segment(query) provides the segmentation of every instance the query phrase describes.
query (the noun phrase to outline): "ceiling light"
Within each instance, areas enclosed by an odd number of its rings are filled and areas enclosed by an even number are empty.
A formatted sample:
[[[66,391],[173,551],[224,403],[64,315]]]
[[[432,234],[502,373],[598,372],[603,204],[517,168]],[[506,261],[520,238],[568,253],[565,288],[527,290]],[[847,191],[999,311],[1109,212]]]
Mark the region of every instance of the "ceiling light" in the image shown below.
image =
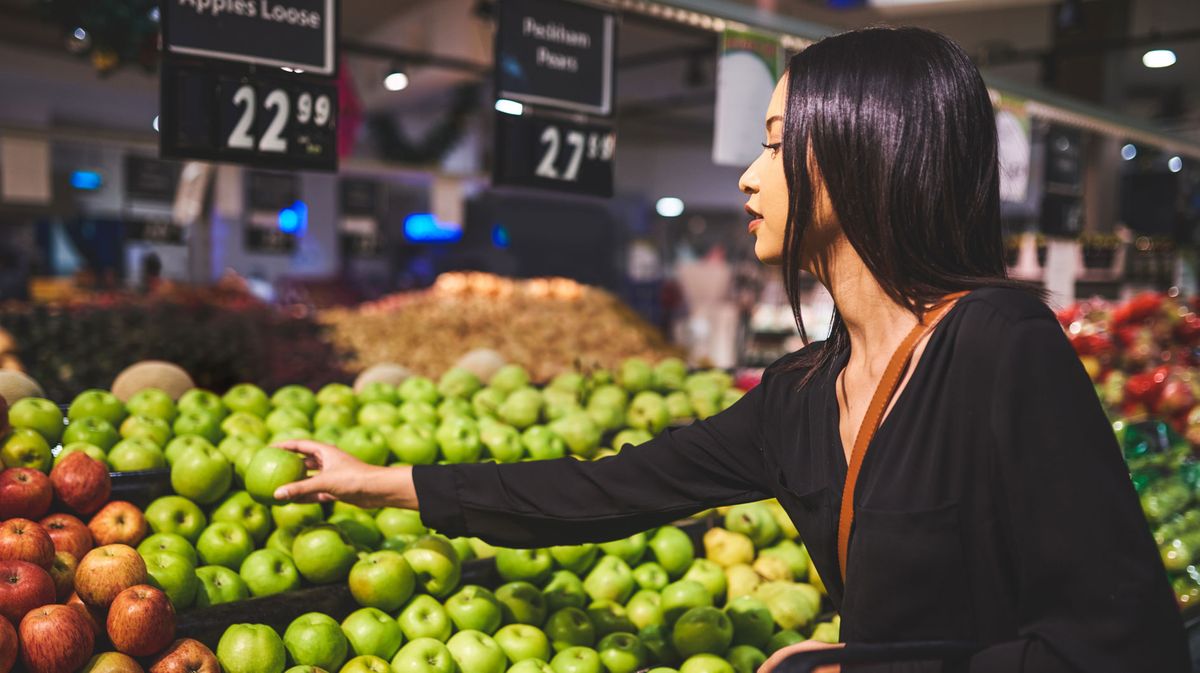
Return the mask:
[[[1168,161],[1168,169],[1173,173],[1177,173],[1181,171],[1183,167],[1183,163],[1181,157],[1177,156],[1172,156]]]
[[[517,116],[523,115],[523,104],[519,102],[507,99],[498,99],[495,103],[495,110],[502,113]]]
[[[662,197],[656,203],[656,211],[659,216],[670,218],[677,217],[683,213],[684,209],[684,203],[681,199],[674,197]]]
[[[157,114],[153,119],[152,123],[152,127],[156,132],[159,131],[159,117]]]
[[[401,91],[409,86],[409,76],[399,68],[392,68],[384,79],[384,87],[390,91]]]
[[[1163,68],[1171,66],[1175,64],[1177,59],[1175,54],[1172,50],[1166,49],[1154,49],[1146,52],[1142,58],[1143,65],[1148,68]]]
[[[1134,159],[1137,155],[1137,149],[1135,145],[1131,144],[1125,144],[1121,149],[1121,158],[1127,161]]]

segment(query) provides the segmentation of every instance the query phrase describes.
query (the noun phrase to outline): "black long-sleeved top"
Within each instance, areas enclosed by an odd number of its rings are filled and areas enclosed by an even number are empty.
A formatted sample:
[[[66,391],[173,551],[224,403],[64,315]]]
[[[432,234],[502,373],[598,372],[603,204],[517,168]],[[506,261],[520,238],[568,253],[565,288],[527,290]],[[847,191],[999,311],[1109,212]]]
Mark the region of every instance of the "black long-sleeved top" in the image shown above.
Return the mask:
[[[880,428],[865,459],[855,495],[856,517],[844,585],[836,561],[836,530],[846,463],[840,436],[834,381],[848,355],[800,387],[805,371],[787,368],[790,356],[768,368],[761,383],[727,411],[593,463],[566,459],[529,463],[416,467],[414,477],[424,523],[446,534],[477,536],[497,545],[529,547],[616,539],[716,506],[776,497],[793,519],[841,617],[845,642],[887,642],[935,639],[967,640],[987,645],[971,662],[972,673],[1185,672],[1189,667],[1180,616],[1110,426],[1087,375],[1050,310],[1030,293],[989,287],[964,296],[936,328],[908,383]]]

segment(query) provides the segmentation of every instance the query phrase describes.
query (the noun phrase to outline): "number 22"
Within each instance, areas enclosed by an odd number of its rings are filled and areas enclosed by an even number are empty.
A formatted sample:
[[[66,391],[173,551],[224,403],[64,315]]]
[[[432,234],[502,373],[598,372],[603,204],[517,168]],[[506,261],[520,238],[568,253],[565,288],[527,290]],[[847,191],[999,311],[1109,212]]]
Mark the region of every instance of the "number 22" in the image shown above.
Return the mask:
[[[259,151],[279,153],[287,151],[287,141],[282,135],[290,110],[290,102],[286,92],[281,89],[275,89],[268,94],[264,102],[264,107],[275,112],[274,116],[258,143]],[[239,149],[253,149],[255,144],[254,139],[249,132],[254,122],[256,97],[254,88],[249,85],[243,85],[237,89],[233,97],[233,104],[242,107],[242,112],[227,141],[229,147]]]

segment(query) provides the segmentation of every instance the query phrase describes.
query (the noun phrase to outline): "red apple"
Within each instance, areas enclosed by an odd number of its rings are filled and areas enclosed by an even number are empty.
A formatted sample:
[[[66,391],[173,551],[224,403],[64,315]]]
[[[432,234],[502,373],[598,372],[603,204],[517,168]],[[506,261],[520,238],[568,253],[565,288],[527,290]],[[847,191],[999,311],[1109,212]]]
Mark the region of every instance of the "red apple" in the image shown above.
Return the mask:
[[[51,577],[56,587],[57,602],[64,602],[74,591],[74,576],[79,561],[69,552],[56,552],[54,561],[49,571]]]
[[[131,503],[123,501],[115,501],[107,504],[90,520],[88,527],[97,545],[122,544],[136,547],[147,535],[149,528],[142,511]]]
[[[0,615],[6,618],[13,624],[19,624],[21,620],[30,610],[55,601],[55,586],[53,580],[45,569],[24,561],[0,561]]]
[[[0,471],[0,520],[19,517],[29,519],[38,519],[47,512],[53,500],[53,490],[50,479],[40,471],[22,467],[15,467]]]
[[[62,459],[49,473],[57,497],[70,509],[80,514],[87,515],[96,512],[109,499],[111,492],[111,481],[107,467],[100,462],[82,452],[73,452]]]
[[[12,669],[16,661],[19,647],[17,634],[15,629],[6,618],[0,616],[0,673],[9,673]]]
[[[100,608],[93,608],[85,604],[75,592],[66,602],[67,606],[77,609],[84,617],[91,627],[95,636],[99,639],[105,635],[106,612]]]
[[[45,568],[49,568],[54,558],[54,546],[47,532],[35,522],[24,518],[14,518],[0,523],[0,560],[19,560],[26,561]]]
[[[30,612],[22,619],[19,629],[21,659],[29,673],[67,673],[78,670],[91,658],[94,644],[93,632],[83,616],[76,609],[63,605],[45,605]]]
[[[131,657],[122,653],[110,651],[98,654],[91,659],[86,666],[83,673],[145,673],[143,668]]]
[[[149,656],[160,652],[170,644],[175,636],[176,621],[174,608],[166,594],[158,588],[143,584],[124,589],[112,602],[107,619],[107,632],[116,650],[134,656]]]
[[[133,586],[143,584],[147,581],[147,570],[143,559],[132,547],[121,544],[112,544],[95,548],[80,561],[75,578],[76,592],[85,604],[91,607],[107,609],[119,593]]]
[[[57,512],[42,519],[39,524],[48,532],[56,551],[70,552],[77,560],[81,560],[94,546],[93,538],[91,532],[83,522],[72,515]]]
[[[171,644],[168,649],[159,656],[150,667],[149,673],[221,673],[222,670],[218,660],[212,651],[202,643],[193,639],[180,639]]]

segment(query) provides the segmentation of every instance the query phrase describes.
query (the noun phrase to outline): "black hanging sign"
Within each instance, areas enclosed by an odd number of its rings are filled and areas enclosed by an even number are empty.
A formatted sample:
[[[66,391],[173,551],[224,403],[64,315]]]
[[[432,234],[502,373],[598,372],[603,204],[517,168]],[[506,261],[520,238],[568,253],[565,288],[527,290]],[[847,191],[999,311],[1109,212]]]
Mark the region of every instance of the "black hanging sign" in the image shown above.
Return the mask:
[[[493,166],[493,180],[495,184],[538,188],[561,192],[610,197],[613,192],[613,167],[616,139],[613,129],[607,125],[581,122],[563,118],[530,114],[516,115],[496,113],[496,153]]]
[[[162,5],[163,49],[167,54],[242,62],[266,66],[285,67],[310,73],[331,76],[336,72],[337,30],[337,0],[166,0]]]
[[[184,228],[167,218],[155,218],[151,219],[135,219],[126,221],[126,237],[131,240],[143,241],[153,243],[176,245],[183,245],[185,241]]]
[[[340,181],[340,195],[341,215],[338,226],[340,246],[343,255],[353,257],[377,257],[383,252],[383,240],[380,230],[378,217],[381,188],[379,183],[365,179],[347,178]]]
[[[164,203],[173,203],[179,176],[179,165],[173,162],[165,161],[152,157],[131,154],[124,157],[124,180],[126,199],[131,200],[150,201]]]
[[[614,13],[597,8],[560,0],[500,0],[495,64],[498,97],[601,116],[609,116],[613,113],[615,36],[616,22]]]

